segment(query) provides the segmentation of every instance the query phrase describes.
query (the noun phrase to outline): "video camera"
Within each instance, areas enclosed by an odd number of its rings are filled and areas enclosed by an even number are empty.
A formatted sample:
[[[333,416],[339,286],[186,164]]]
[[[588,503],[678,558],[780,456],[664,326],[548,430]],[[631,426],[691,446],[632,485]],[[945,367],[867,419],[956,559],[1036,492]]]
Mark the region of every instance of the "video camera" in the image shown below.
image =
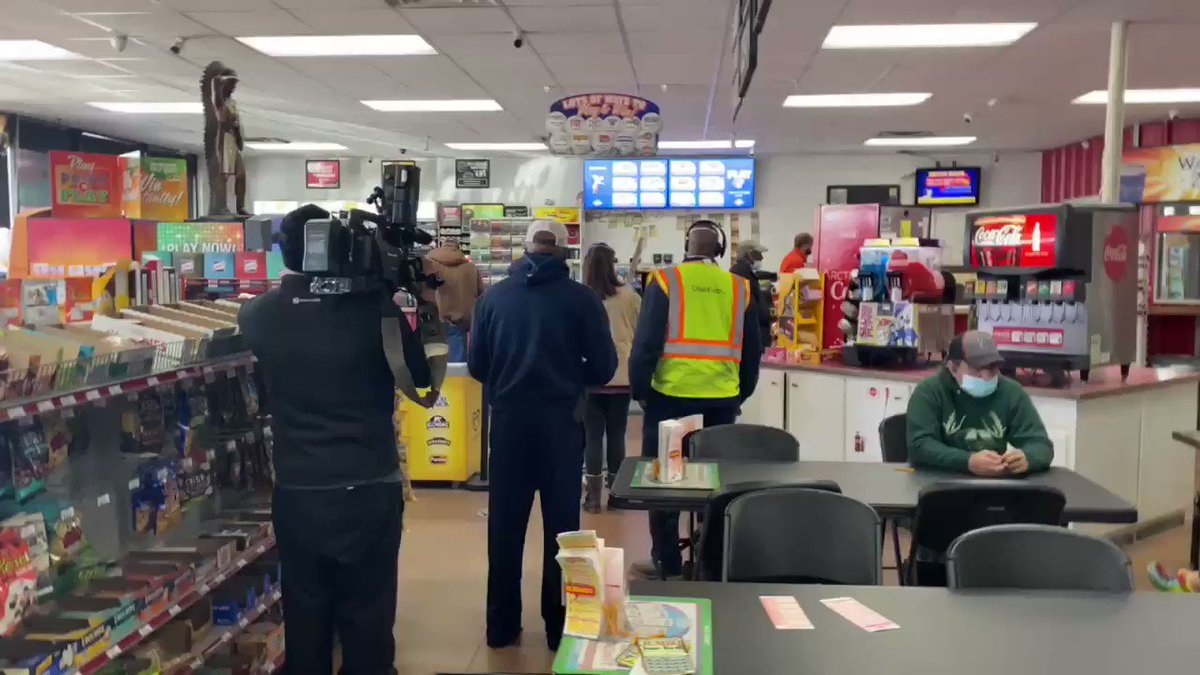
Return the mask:
[[[313,278],[311,289],[314,294],[339,294],[383,289],[393,293],[401,289],[419,298],[422,284],[437,283],[423,273],[420,258],[412,254],[416,246],[432,244],[432,235],[417,228],[417,212],[420,184],[420,168],[407,165],[390,165],[385,168],[383,185],[375,188],[367,201],[378,210],[376,214],[356,209],[326,218],[308,220],[304,226],[304,252],[301,272]]]

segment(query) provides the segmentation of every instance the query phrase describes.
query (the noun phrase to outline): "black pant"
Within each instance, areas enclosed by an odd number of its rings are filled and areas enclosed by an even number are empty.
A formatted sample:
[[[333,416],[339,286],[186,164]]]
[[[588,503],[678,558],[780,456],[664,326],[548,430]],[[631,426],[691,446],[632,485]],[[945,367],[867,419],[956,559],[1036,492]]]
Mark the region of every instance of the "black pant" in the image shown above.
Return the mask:
[[[688,399],[651,395],[645,405],[644,416],[642,455],[646,457],[656,457],[658,452],[658,422],[702,413],[705,427],[732,424],[736,419],[738,408],[736,404],[714,406],[711,401],[703,399]],[[652,548],[651,557],[665,575],[673,576],[682,573],[682,557],[679,547],[679,527],[680,513],[676,511],[649,511],[649,519]]]
[[[586,439],[585,449],[586,473],[595,476],[600,475],[607,459],[607,471],[615,475],[626,455],[625,437],[631,398],[630,393],[588,393],[585,400],[584,423]]]
[[[349,488],[318,490],[275,489],[273,517],[282,570],[282,597],[285,623],[286,671],[291,674],[329,675],[333,668],[332,654],[335,629],[342,648],[342,675],[394,674],[394,627],[396,612],[398,555],[402,529],[403,497],[400,483],[378,483]]]
[[[556,534],[579,529],[581,489],[579,471],[583,458],[583,433],[572,406],[493,410],[490,431],[488,548],[487,641],[490,646],[504,645],[513,641],[521,629],[521,583],[524,543],[535,492],[540,494],[544,536],[541,611],[549,640],[555,645],[561,636],[565,612],[562,605],[560,569],[555,559],[558,550]]]

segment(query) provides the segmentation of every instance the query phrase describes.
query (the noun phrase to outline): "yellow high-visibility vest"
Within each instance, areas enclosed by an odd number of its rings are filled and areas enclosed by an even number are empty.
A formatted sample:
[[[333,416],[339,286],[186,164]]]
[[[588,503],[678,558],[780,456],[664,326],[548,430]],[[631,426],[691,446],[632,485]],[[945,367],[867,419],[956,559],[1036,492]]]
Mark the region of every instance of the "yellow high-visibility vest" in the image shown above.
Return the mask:
[[[739,373],[744,329],[743,322],[749,299],[750,288],[748,281],[720,268],[711,260],[687,262],[658,271],[653,277],[668,297],[669,302],[667,334],[663,354],[652,377],[651,387],[664,395],[683,398],[730,398],[740,395]]]

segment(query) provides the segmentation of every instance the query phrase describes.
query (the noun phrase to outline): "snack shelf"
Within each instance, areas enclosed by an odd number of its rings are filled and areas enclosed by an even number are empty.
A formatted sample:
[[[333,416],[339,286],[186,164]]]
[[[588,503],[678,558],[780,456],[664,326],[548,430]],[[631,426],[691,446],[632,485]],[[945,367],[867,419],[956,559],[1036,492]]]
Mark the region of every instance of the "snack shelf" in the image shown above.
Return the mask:
[[[72,675],[89,675],[98,671],[114,659],[136,646],[172,619],[190,607],[234,574],[244,568],[276,544],[272,536],[247,549],[223,571],[218,573],[211,579],[198,586],[178,600],[164,611],[144,624],[117,644],[112,646],[102,654],[71,671]]]
[[[102,401],[106,399],[186,379],[201,377],[209,378],[238,368],[252,365],[252,358],[248,352],[190,365],[174,370],[168,370],[148,375],[142,375],[99,385],[90,385],[66,391],[52,391],[5,403],[0,410],[0,422],[12,420],[89,403]]]
[[[217,631],[205,641],[198,654],[186,667],[171,671],[172,675],[187,675],[201,668],[210,656],[263,616],[273,606],[281,599],[281,589],[276,589],[266,596],[266,598],[239,620],[237,624]]]

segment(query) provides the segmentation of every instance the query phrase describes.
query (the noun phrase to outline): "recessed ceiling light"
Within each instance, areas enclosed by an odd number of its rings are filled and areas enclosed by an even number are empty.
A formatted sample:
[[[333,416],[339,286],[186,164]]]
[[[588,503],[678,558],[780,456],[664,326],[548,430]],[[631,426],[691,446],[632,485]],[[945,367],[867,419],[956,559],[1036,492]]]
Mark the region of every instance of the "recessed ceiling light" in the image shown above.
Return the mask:
[[[1154,104],[1193,103],[1200,102],[1200,88],[1166,88],[1162,89],[1126,89],[1124,99],[1125,104]],[[1095,90],[1079,96],[1072,102],[1076,104],[1106,104],[1108,100],[1108,90]]]
[[[497,101],[490,99],[446,99],[444,100],[364,100],[360,102],[365,105],[376,110],[390,112],[482,112],[503,111],[502,107]]]
[[[497,143],[479,142],[465,142],[463,143],[445,143],[445,147],[456,150],[468,150],[483,151],[487,150],[510,151],[539,151],[547,149],[544,143],[538,142],[501,142]]]
[[[203,112],[202,104],[198,102],[88,102],[90,106],[113,112],[136,114],[198,114]]]
[[[929,147],[966,145],[974,142],[977,138],[973,136],[917,136],[915,137],[876,137],[868,139],[863,144],[867,146],[916,147]]]
[[[903,106],[919,105],[932,97],[932,93],[911,92],[902,92],[898,93],[867,93],[845,94],[801,95],[789,95],[783,103],[783,107],[806,108],[876,107]]]
[[[832,26],[824,41],[823,48],[838,49],[957,47],[994,46],[1008,45],[1018,40],[1038,25],[1033,22],[1015,23],[968,23],[934,24],[865,25]]]
[[[237,37],[237,40],[256,50],[271,56],[285,57],[334,56],[385,56],[430,55],[437,54],[436,50],[417,34],[398,35],[338,35],[316,36],[271,36]]]
[[[80,55],[38,40],[27,39],[14,39],[10,40],[0,40],[0,61],[19,61],[81,59]]]
[[[313,151],[343,151],[349,149],[345,146],[337,143],[325,142],[245,142],[246,147],[257,150]]]
[[[746,148],[754,147],[755,140],[737,140],[732,142],[728,140],[702,140],[698,141],[660,141],[657,148],[664,149],[696,150],[719,149]]]

